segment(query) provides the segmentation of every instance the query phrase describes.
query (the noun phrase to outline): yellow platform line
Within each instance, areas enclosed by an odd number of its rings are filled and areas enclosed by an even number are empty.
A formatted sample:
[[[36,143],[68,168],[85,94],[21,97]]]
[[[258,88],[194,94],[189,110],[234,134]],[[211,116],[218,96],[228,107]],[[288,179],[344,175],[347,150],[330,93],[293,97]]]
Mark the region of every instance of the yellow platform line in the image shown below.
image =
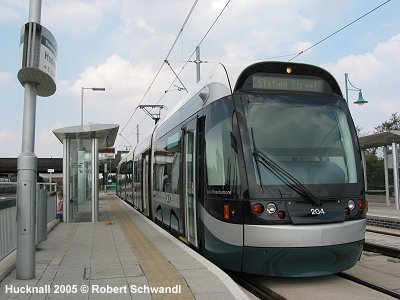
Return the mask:
[[[147,237],[142,233],[130,218],[115,201],[109,199],[108,201],[112,208],[117,221],[121,228],[131,248],[135,254],[141,266],[150,286],[153,287],[171,287],[180,286],[180,294],[152,294],[152,299],[195,299],[184,278]]]

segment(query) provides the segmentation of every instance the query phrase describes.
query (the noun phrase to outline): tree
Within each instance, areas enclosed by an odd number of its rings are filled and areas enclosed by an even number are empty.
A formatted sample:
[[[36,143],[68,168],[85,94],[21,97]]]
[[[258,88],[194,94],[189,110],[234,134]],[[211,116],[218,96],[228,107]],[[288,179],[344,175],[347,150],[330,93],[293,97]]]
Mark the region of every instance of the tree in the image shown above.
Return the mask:
[[[384,189],[384,162],[383,157],[379,157],[377,154],[377,148],[373,148],[366,151],[367,176],[368,182],[368,190],[380,190]],[[378,133],[385,132],[393,130],[400,130],[400,117],[396,112],[391,115],[390,119],[384,122],[380,125],[375,127],[375,132],[373,133]]]
[[[381,125],[375,127],[376,132],[386,132],[392,130],[400,130],[400,116],[397,115],[397,112],[393,113],[392,112],[391,118],[387,121],[383,122]]]

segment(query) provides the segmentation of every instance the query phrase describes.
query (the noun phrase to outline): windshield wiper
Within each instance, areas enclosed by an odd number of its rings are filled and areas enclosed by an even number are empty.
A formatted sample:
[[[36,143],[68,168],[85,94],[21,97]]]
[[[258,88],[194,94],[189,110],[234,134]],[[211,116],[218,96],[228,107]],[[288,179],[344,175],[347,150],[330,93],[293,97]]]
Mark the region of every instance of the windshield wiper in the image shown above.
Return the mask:
[[[253,130],[251,127],[251,131],[253,142],[253,155],[257,164],[257,169],[260,181],[261,188],[263,185],[261,179],[261,174],[258,163],[260,163],[277,177],[286,185],[301,196],[302,198],[310,200],[315,206],[322,206],[322,202],[308,189],[296,178],[275,162],[265,154],[259,150],[255,147],[255,143]]]
[[[301,196],[302,198],[307,199],[314,203],[314,205],[319,207],[323,205],[320,199],[319,199],[296,178],[284,169],[263,153],[258,150],[254,150],[252,154],[258,157],[258,161],[265,167],[269,170],[284,183],[290,188]]]

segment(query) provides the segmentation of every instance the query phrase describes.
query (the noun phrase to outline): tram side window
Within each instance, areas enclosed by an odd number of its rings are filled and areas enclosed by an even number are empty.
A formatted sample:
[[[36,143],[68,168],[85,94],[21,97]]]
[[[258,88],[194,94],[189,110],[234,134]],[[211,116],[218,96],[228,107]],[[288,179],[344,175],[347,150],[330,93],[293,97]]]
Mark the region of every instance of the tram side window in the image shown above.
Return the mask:
[[[136,161],[138,160],[134,161],[133,174],[133,180],[134,186],[134,190],[137,191],[138,181],[139,181],[138,177],[139,179],[138,170],[138,161]]]
[[[179,172],[181,156],[180,149],[180,135],[178,131],[166,135],[168,136],[161,139],[157,142],[157,149],[155,153],[155,190],[162,192],[177,194],[179,193],[180,172]]]
[[[132,183],[132,177],[133,163],[134,162],[131,161],[127,162],[126,173],[127,171],[127,185],[131,185]]]
[[[165,138],[162,138],[157,141],[154,156],[155,165],[154,163],[154,187],[155,191],[162,192],[164,191],[164,185],[165,165],[166,161],[165,152]]]
[[[210,108],[206,114],[205,135],[206,169],[208,189],[212,192],[222,191],[227,192],[226,195],[237,194],[237,189],[240,184],[238,166],[237,153],[232,145],[233,134],[232,133],[232,124],[233,106],[229,99],[224,99],[224,100],[216,102],[210,105]]]

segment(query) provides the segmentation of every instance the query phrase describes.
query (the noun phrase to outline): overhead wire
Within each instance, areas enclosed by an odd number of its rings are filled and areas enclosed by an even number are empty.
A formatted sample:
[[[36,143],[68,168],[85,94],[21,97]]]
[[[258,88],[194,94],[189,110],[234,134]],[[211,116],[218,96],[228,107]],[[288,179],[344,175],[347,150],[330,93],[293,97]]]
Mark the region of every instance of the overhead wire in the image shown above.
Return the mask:
[[[291,61],[295,59],[306,52],[320,44],[342,31],[348,27],[362,19],[383,6],[390,2],[392,0],[387,0],[381,4],[366,13],[349,23],[307,48],[295,54],[289,54],[272,57],[268,58],[269,59],[281,58],[295,55],[288,61]],[[139,105],[141,104],[147,95],[166,62],[168,61],[168,58],[172,51],[175,45],[182,33],[184,28],[192,13],[198,1],[198,0],[194,2],[194,3],[184,23],[168,53],[165,60],[163,62],[147,90],[139,103]],[[230,2],[229,0],[227,2],[198,44],[199,47],[208,35],[216,23],[223,13]],[[191,60],[191,59],[196,52],[196,50],[194,50],[184,64],[179,72],[177,73],[174,72],[176,76],[170,85],[167,90],[168,90],[172,87],[179,76],[184,69]],[[121,131],[124,131],[127,126],[132,119],[139,106],[137,106],[134,112]],[[165,92],[156,103],[157,104],[165,97]],[[145,117],[137,124],[139,125],[147,118]],[[132,135],[133,131],[128,135],[128,137]]]
[[[231,0],[228,0],[227,2],[218,15],[206,32],[203,36],[198,44],[198,46],[200,46],[206,38],[227,7]],[[196,52],[196,50],[194,50],[190,55],[188,59],[187,59],[182,67],[179,72],[176,73],[174,72],[176,76],[172,82],[167,89],[168,91],[172,87],[179,76],[185,68],[190,61],[191,63],[191,59]],[[156,104],[160,103],[163,98],[165,97],[165,92],[158,100],[155,104]],[[136,124],[139,125],[147,119],[146,115],[141,121]],[[131,136],[134,132],[133,130],[127,137],[127,138]]]
[[[291,61],[299,56],[313,48],[322,43],[333,36],[350,26],[360,20],[386,4],[392,0],[388,0],[383,3],[356,19],[344,26],[334,32],[326,37],[317,42],[311,46],[302,51],[301,51],[294,56],[294,57],[288,60]]]
[[[156,80],[162,69],[165,64],[165,61],[167,61],[169,56],[173,50],[176,44],[193,12],[199,0],[195,0],[183,24],[169,50],[166,56],[153,79],[150,84],[145,93],[141,99],[138,105],[136,106],[134,111],[120,132],[122,133],[126,128],[132,119],[136,112],[138,108],[142,103],[145,98]]]

